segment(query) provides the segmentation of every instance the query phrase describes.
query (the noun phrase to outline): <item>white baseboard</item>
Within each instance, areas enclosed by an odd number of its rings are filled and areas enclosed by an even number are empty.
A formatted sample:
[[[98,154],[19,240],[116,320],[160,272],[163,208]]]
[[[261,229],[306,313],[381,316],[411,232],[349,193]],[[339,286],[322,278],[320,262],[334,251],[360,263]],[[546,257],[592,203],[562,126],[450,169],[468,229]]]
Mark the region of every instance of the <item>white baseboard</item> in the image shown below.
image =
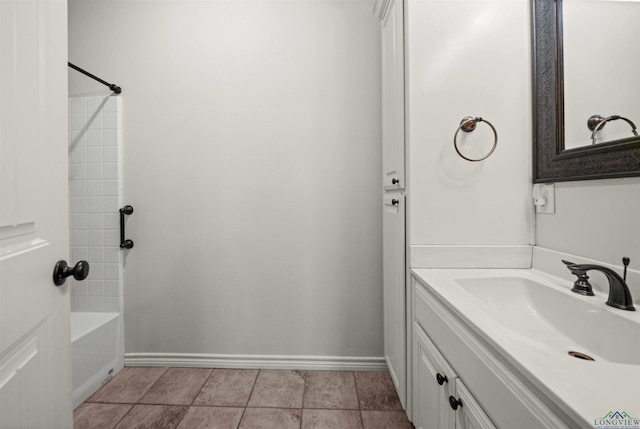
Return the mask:
[[[294,356],[260,355],[224,355],[202,354],[158,353],[126,353],[125,358],[125,366],[172,367],[214,368],[253,369],[275,369],[361,371],[387,371],[387,366],[384,357],[344,357],[322,356]]]

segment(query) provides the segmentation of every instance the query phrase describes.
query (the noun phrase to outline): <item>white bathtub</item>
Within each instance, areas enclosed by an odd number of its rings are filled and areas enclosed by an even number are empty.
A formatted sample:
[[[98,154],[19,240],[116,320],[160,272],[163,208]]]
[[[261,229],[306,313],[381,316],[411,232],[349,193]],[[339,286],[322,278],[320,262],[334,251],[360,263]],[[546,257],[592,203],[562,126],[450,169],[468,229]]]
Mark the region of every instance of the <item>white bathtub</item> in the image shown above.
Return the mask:
[[[115,313],[95,313],[71,312],[72,365],[73,401],[74,409],[90,396],[107,380],[123,368],[124,355],[123,327],[121,314]]]

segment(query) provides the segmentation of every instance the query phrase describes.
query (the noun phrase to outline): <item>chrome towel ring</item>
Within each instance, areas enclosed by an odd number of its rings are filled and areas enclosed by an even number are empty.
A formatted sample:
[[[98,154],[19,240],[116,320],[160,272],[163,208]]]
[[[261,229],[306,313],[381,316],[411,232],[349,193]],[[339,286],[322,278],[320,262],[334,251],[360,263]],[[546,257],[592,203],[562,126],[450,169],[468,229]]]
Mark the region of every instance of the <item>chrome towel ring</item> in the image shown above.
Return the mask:
[[[460,126],[456,130],[454,136],[454,147],[458,155],[464,159],[468,161],[475,162],[481,161],[489,157],[495,150],[497,146],[498,137],[497,132],[494,126],[489,122],[480,117],[467,116],[463,118],[460,122]],[[483,122],[487,124],[492,130],[494,134],[494,142],[492,147],[488,153],[484,157],[477,159],[468,158],[460,152],[457,142],[457,138],[458,134],[461,130],[465,132],[469,132],[474,131],[478,122]]]

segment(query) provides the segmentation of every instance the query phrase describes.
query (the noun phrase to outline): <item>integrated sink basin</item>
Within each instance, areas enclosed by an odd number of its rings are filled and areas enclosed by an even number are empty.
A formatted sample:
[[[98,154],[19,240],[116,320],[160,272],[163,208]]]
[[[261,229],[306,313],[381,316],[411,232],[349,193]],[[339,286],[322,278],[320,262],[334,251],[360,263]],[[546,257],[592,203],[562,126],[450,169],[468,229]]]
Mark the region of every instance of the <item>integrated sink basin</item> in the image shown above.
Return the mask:
[[[458,335],[458,341],[471,346],[482,362],[491,362],[495,358],[500,362],[491,364],[491,370],[503,381],[511,374],[536,391],[536,397],[567,423],[567,428],[594,428],[594,422],[612,410],[624,411],[637,419],[640,414],[640,311],[625,311],[606,305],[608,294],[598,288],[593,296],[584,296],[571,292],[574,280],[570,275],[560,277],[535,269],[413,269],[414,311],[420,312],[416,317],[426,321],[441,320],[447,324],[436,325],[436,330],[449,326],[448,335]],[[465,374],[470,388],[491,391],[486,378],[474,380],[473,369]],[[451,360],[464,367],[469,358],[463,353]],[[449,353],[458,351],[454,345],[447,345]],[[429,326],[424,324],[423,329],[429,335]],[[435,314],[425,313],[425,306]],[[634,286],[638,277],[632,277]],[[640,301],[634,304],[640,309]],[[557,427],[549,423],[548,428]]]
[[[515,276],[499,277],[458,278],[453,280],[465,291],[472,295],[478,306],[490,319],[512,334],[522,337],[523,341],[539,342],[541,346],[552,347],[564,353],[574,352],[571,356],[584,359],[590,357],[597,362],[604,361],[623,364],[640,365],[640,323],[625,312],[605,305],[606,296],[602,295],[590,297],[581,296],[571,292],[568,288],[554,285],[552,281],[537,281],[530,278]]]

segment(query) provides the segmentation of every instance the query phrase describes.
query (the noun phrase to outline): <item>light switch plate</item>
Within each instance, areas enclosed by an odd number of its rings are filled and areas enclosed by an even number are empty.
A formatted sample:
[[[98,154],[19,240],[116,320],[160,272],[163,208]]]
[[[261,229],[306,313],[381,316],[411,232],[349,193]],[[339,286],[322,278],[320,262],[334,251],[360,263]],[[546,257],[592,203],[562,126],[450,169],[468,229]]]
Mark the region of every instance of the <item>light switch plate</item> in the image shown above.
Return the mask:
[[[534,202],[536,209],[536,213],[543,214],[555,214],[555,186],[554,182],[549,184],[535,184],[533,188],[533,196]]]

